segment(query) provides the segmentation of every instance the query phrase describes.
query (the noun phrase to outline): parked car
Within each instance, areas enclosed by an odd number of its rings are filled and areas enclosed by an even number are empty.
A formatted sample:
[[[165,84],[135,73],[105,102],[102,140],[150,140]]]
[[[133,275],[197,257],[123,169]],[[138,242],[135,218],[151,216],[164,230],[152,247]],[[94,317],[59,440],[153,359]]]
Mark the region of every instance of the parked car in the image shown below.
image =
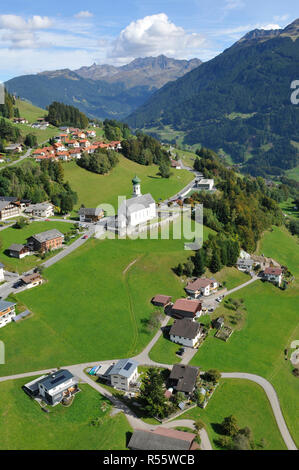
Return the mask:
[[[89,236],[85,235],[81,238],[83,239],[87,239],[88,237]]]

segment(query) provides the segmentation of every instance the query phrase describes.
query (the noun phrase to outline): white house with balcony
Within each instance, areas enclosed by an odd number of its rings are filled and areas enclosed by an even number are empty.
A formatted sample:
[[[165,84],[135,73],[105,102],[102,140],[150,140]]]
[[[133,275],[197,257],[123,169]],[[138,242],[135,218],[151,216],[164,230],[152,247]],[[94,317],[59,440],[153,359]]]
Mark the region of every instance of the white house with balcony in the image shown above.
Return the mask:
[[[138,363],[131,359],[122,359],[112,366],[107,375],[110,377],[111,382],[111,386],[112,386],[120,390],[129,391],[132,386],[136,385],[139,376],[138,371]]]
[[[179,319],[174,322],[171,328],[169,333],[171,341],[188,347],[194,348],[198,344],[200,339],[204,334],[203,328],[197,321],[187,318]]]

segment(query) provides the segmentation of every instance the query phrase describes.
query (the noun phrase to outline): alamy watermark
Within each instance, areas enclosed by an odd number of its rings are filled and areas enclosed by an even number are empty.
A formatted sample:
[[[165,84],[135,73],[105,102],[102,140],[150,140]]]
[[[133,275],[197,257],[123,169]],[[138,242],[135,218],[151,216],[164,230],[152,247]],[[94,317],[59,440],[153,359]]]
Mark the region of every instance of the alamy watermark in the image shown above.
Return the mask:
[[[3,341],[0,341],[0,364],[5,364],[5,346]]]
[[[291,82],[291,84],[290,88],[294,90],[291,94],[291,103],[295,105],[298,105],[299,103],[299,80],[295,80]]]
[[[4,84],[0,82],[0,105],[6,104],[5,103],[5,99]]]

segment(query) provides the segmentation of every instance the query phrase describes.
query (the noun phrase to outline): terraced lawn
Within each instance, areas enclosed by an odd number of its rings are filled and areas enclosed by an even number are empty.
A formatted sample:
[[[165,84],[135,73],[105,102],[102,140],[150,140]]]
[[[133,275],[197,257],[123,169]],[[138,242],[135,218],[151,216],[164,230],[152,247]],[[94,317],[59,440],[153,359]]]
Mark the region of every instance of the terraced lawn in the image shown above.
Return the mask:
[[[191,419],[200,419],[205,422],[209,437],[214,449],[219,449],[215,441],[221,436],[221,430],[220,425],[224,418],[230,415],[234,415],[237,419],[240,428],[247,426],[252,430],[255,444],[260,442],[263,438],[265,442],[264,450],[285,450],[286,448],[282,439],[268,400],[262,388],[256,384],[246,380],[232,379],[226,379],[221,381],[205,409],[195,408],[180,416],[178,419],[190,418]]]
[[[12,243],[22,244],[26,243],[27,238],[35,234],[52,229],[57,229],[62,233],[67,233],[74,226],[70,223],[62,222],[56,222],[33,222],[21,229],[10,227],[4,230],[0,231],[0,239],[2,243],[0,251],[0,260],[9,271],[16,271],[20,273],[24,272],[41,263],[43,261],[36,255],[30,255],[22,259],[12,258],[5,253],[5,252]]]
[[[131,179],[137,174],[141,180],[141,189],[143,194],[150,193],[157,202],[160,198],[163,200],[176,194],[193,179],[193,175],[189,171],[183,170],[177,171],[173,171],[173,175],[168,179],[162,179],[157,175],[158,169],[157,165],[148,166],[140,165],[127,159],[120,155],[120,159],[118,165],[113,169],[109,175],[99,175],[80,168],[75,162],[64,163],[65,180],[70,182],[71,186],[78,194],[78,203],[76,208],[80,207],[82,203],[87,207],[95,207],[104,203],[111,204],[117,210],[118,195],[131,197],[132,191],[132,186]]]
[[[50,408],[50,413],[44,413],[36,402],[32,400],[22,391],[21,387],[32,379],[28,378],[0,383],[1,398],[0,405],[0,428],[6,431],[1,434],[0,450],[108,450],[126,450],[127,433],[132,432],[126,417],[121,413],[113,417],[110,416],[111,406],[110,402],[86,384],[80,384],[81,392],[76,395],[73,404],[69,407],[58,406]],[[99,418],[99,423],[96,427],[91,425],[91,421]]]

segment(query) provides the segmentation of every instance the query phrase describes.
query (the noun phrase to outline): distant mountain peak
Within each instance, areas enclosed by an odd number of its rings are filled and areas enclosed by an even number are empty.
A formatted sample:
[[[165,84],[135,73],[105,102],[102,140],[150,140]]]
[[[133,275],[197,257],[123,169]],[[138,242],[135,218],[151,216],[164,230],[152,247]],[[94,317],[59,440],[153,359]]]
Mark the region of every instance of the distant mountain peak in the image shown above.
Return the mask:
[[[255,29],[249,32],[238,41],[233,47],[239,44],[245,43],[249,41],[263,41],[275,38],[276,37],[290,37],[295,40],[299,35],[299,19],[297,19],[283,29]]]

